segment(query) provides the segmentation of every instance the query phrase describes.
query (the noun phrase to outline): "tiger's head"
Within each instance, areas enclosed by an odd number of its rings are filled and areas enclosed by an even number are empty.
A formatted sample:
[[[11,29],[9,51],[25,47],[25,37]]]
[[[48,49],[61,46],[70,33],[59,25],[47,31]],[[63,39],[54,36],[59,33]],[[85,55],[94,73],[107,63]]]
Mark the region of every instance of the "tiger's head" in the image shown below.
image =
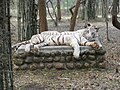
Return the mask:
[[[96,26],[91,24],[87,24],[87,25],[83,33],[83,35],[86,39],[90,41],[94,41],[96,37],[97,39],[98,36],[98,32],[99,28]]]

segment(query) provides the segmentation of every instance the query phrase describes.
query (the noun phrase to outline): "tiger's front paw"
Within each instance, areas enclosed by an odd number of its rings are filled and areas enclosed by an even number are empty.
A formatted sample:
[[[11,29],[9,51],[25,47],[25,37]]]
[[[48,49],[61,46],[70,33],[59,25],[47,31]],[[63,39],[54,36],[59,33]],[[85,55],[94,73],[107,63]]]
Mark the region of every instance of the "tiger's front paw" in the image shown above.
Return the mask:
[[[78,53],[73,53],[74,58],[78,59],[79,57],[79,53],[77,52]]]
[[[34,45],[34,49],[35,51],[39,51],[39,47],[40,49],[39,45]]]
[[[99,45],[95,42],[91,42],[90,46],[97,49],[99,48]]]

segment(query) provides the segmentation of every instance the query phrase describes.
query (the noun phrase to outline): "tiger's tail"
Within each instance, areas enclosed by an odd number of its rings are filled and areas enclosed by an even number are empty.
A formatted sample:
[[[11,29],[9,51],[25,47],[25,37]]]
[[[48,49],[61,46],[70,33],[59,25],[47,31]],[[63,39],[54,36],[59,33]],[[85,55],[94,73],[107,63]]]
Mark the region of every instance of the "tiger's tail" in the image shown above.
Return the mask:
[[[17,50],[21,45],[25,45],[30,43],[30,40],[26,41],[25,41],[12,45],[11,49],[12,48],[13,50]]]

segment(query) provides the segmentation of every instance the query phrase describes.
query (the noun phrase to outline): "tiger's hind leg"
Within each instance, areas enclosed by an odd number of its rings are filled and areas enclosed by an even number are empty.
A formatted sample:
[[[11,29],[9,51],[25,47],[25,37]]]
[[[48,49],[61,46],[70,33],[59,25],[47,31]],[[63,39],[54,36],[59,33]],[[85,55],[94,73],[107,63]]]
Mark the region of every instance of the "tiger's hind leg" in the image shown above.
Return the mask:
[[[33,48],[33,44],[31,42],[30,44],[26,44],[25,50],[26,52],[30,52],[31,48],[32,46]]]
[[[17,51],[17,48],[18,50],[20,46],[24,44],[21,43],[16,43],[18,44],[12,45],[11,49],[12,47],[12,50]]]
[[[20,44],[14,44],[16,45],[12,45],[12,47],[11,47],[13,51],[17,51],[17,50],[20,46]]]
[[[30,43],[29,39],[28,41],[25,41],[15,44],[16,45],[12,45],[11,49],[12,47],[12,50],[16,51],[22,46],[20,45],[25,45]]]

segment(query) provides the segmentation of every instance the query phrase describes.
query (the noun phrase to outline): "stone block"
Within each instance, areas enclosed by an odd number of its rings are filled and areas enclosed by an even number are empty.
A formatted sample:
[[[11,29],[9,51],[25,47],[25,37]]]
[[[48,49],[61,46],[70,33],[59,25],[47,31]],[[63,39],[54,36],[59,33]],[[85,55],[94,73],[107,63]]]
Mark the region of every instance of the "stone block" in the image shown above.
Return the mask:
[[[87,59],[87,55],[83,54],[85,55],[82,55],[82,60],[86,60]]]
[[[65,62],[66,61],[66,57],[65,56],[61,56],[60,61],[61,62]]]
[[[28,56],[25,60],[25,63],[30,64],[33,62],[33,57]]]
[[[56,56],[56,53],[55,52],[51,52],[51,57],[55,58],[54,57]]]
[[[30,70],[35,70],[39,68],[38,65],[39,64],[34,63],[30,65]]]
[[[24,64],[20,66],[21,71],[22,70],[26,70],[29,69],[29,65],[28,64]]]
[[[107,62],[105,61],[100,63],[99,63],[98,67],[104,69],[106,68],[107,64]]]
[[[97,55],[96,59],[97,63],[101,63],[101,62],[105,61],[105,56],[101,55]]]
[[[72,56],[66,56],[66,62],[68,62],[72,61]]]
[[[25,59],[27,57],[27,53],[23,50],[17,50],[13,55],[14,58],[21,58]]]
[[[33,59],[33,62],[36,63],[40,63],[41,61],[40,62],[40,57],[36,57],[36,55]]]
[[[96,61],[90,61],[90,67],[95,67],[96,65]]]
[[[84,67],[88,68],[89,66],[90,68],[90,64],[87,62],[85,62],[84,65]]]
[[[93,60],[97,59],[96,58],[95,55],[88,55],[88,59]]]
[[[51,69],[53,68],[53,63],[45,63],[46,68]]]
[[[44,69],[45,68],[45,64],[43,63],[39,63],[39,67],[40,69]]]
[[[44,57],[50,57],[50,53],[44,53]]]
[[[53,60],[53,58],[51,57],[45,57],[45,62],[52,62]]]
[[[79,62],[75,62],[77,63],[74,63],[76,69],[81,69],[83,67],[83,63]]]
[[[68,69],[74,69],[74,63],[66,63],[67,70]]]
[[[107,52],[105,50],[101,49],[100,50],[96,50],[96,54],[101,55],[103,55]]]
[[[65,69],[64,64],[65,63],[61,63],[57,62],[59,63],[54,63],[54,67],[57,69]]]
[[[95,55],[96,51],[95,53],[95,50],[90,50],[89,49],[88,54],[93,55]]]
[[[14,64],[18,66],[20,66],[24,64],[24,59],[19,58],[15,58],[17,59],[14,59]]]
[[[46,62],[45,57],[41,57],[39,58],[40,62]]]
[[[55,56],[54,58],[54,62],[59,62],[61,59],[61,57],[59,56]]]

